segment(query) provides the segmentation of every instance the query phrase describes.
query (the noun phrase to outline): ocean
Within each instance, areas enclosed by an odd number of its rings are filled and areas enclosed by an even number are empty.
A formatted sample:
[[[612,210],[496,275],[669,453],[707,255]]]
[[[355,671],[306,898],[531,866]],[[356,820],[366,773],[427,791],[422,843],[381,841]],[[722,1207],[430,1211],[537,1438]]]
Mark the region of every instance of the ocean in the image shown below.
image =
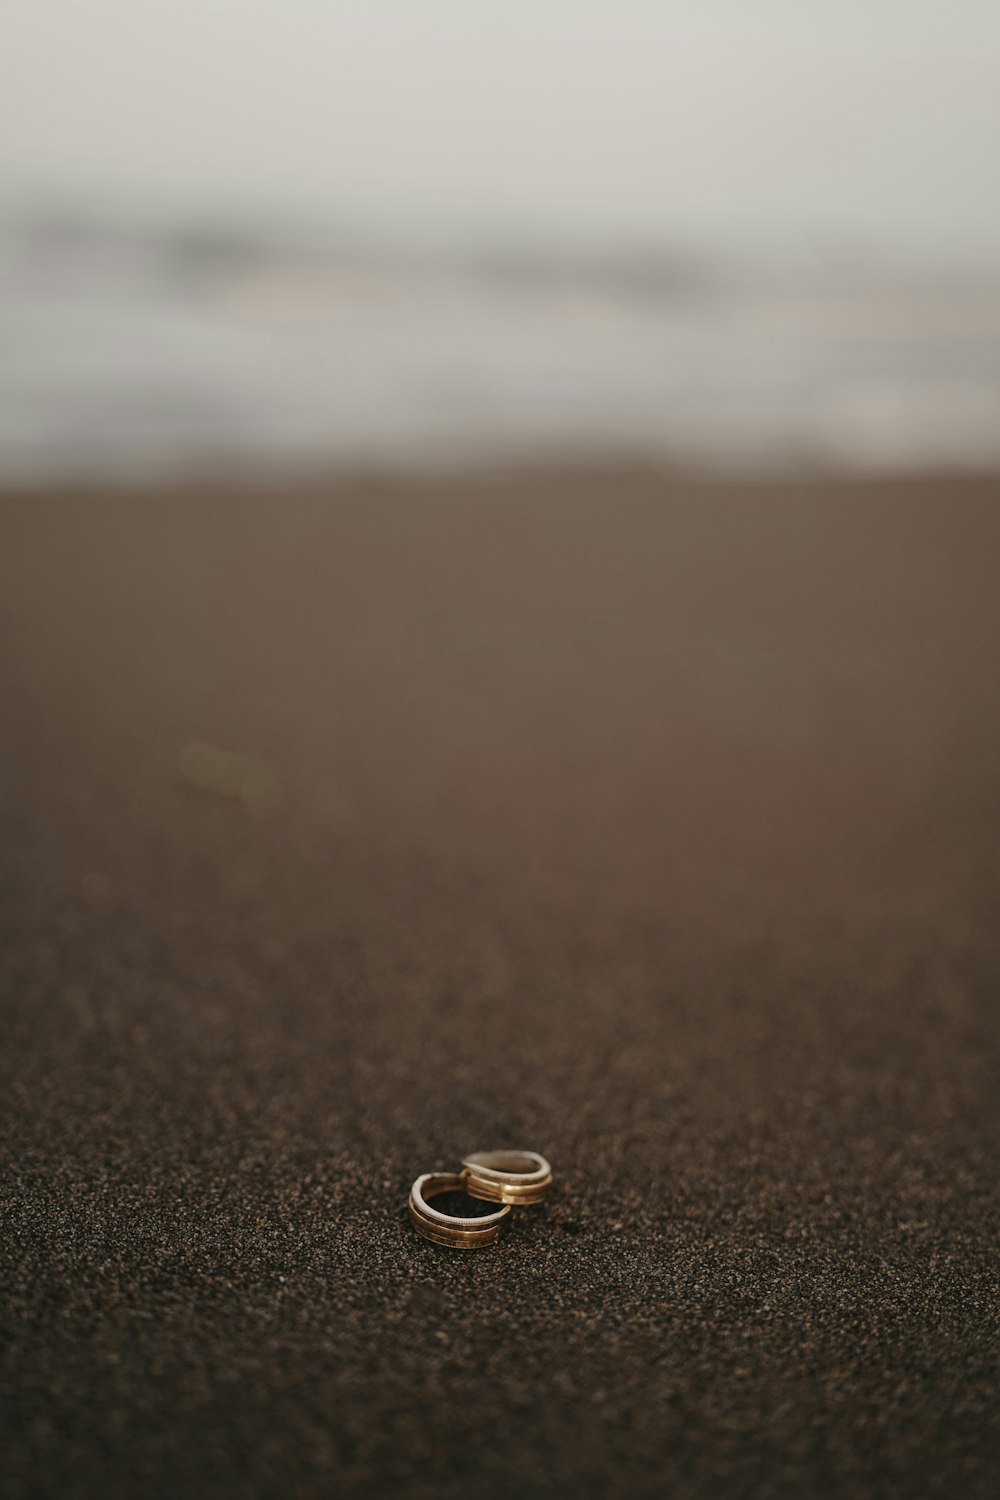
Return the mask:
[[[151,230],[88,222],[21,220],[0,225],[0,481],[7,486],[152,481],[189,477],[445,469],[519,463],[637,461],[766,474],[815,471],[984,470],[1000,463],[1000,273],[889,266],[832,258],[782,263],[672,254],[656,248],[602,255],[491,249],[429,250],[186,225]]]

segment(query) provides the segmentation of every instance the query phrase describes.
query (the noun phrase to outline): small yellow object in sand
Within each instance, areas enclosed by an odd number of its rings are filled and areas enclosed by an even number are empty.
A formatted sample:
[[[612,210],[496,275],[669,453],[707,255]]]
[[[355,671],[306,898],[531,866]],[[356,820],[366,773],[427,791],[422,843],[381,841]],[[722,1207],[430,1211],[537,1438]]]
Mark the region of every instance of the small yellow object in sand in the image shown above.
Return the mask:
[[[189,743],[180,751],[179,766],[182,779],[189,785],[203,792],[242,802],[251,812],[261,815],[273,812],[279,799],[280,789],[277,779],[267,767],[254,759],[204,743]]]

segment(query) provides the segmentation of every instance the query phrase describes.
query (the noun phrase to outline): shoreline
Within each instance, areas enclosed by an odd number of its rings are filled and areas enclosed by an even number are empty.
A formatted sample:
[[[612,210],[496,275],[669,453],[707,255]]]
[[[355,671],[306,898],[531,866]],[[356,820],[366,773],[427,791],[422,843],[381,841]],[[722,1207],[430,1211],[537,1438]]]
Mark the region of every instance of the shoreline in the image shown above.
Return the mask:
[[[570,483],[591,489],[619,484],[751,493],[851,489],[891,490],[909,486],[919,490],[955,486],[960,490],[1000,485],[1000,468],[991,465],[901,464],[850,467],[821,464],[760,466],[739,461],[713,466],[670,457],[646,457],[625,452],[605,458],[535,457],[416,463],[402,459],[398,465],[313,465],[270,468],[261,464],[240,468],[196,468],[170,473],[124,474],[119,478],[81,476],[74,479],[0,477],[0,502],[82,496],[112,500],[129,496],[166,500],[200,495],[214,497],[246,495],[259,498],[270,492],[303,496],[323,493],[332,500],[357,491],[377,490],[480,489],[539,487],[543,492]]]

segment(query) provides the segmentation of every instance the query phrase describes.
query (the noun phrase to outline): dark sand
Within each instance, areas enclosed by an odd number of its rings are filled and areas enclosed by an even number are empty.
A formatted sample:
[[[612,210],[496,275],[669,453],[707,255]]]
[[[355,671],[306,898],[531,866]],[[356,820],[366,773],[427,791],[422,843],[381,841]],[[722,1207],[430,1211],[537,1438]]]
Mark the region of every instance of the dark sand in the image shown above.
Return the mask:
[[[998,1331],[997,1058],[1000,964],[1000,486],[986,481],[731,487],[599,474],[271,492],[9,497],[0,503],[3,1099],[3,1479],[9,1496],[763,1496],[993,1496]],[[404,1216],[411,1178],[505,1143],[544,1151],[558,1174],[550,1203],[522,1213],[499,1248],[463,1256],[417,1240]],[[192,741],[255,757],[275,780],[233,798],[191,788],[179,767]]]

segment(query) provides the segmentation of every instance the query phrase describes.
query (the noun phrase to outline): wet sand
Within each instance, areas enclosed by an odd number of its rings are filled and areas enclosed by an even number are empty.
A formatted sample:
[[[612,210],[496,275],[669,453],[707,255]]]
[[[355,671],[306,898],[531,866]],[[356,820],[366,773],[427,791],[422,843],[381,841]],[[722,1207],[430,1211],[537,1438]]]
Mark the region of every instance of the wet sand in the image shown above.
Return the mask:
[[[1000,876],[1000,485],[989,479],[717,485],[624,472],[164,493],[8,496],[0,501],[0,980],[3,1010],[3,1490],[12,1496],[946,1496],[994,1494],[998,1332],[997,1074]],[[411,1178],[505,1143],[543,1151],[558,1175],[549,1203],[521,1213],[498,1248],[463,1256],[417,1240],[404,1213]]]

